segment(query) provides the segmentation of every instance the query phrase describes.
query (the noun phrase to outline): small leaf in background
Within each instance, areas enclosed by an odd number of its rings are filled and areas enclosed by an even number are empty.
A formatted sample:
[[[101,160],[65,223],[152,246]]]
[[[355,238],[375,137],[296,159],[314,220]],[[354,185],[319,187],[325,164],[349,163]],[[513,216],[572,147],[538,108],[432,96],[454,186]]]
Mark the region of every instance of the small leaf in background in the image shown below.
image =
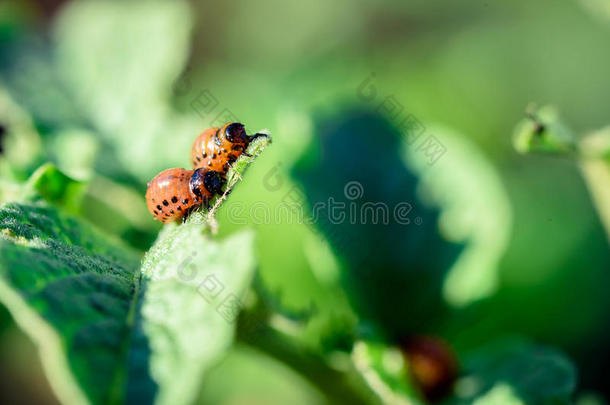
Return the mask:
[[[55,132],[48,137],[47,144],[50,160],[56,163],[59,168],[67,174],[78,179],[91,179],[94,174],[94,166],[101,147],[99,140],[94,132],[80,128],[66,128],[66,129]]]
[[[527,405],[527,403],[521,400],[509,384],[499,382],[491,389],[486,393],[475,400],[472,404],[475,405],[494,405],[498,404],[507,405]]]
[[[571,404],[577,378],[574,366],[560,353],[552,349],[535,345],[519,340],[506,340],[491,344],[464,358],[464,375],[458,382],[456,386],[456,399],[450,404],[482,404],[509,403],[533,405],[550,405]]]
[[[356,368],[370,387],[372,391],[376,392],[383,404],[400,405],[412,405],[423,404],[417,388],[412,385],[404,359],[403,355],[397,347],[390,347],[382,343],[369,342],[365,341],[357,341],[351,356]]]
[[[46,201],[57,206],[63,207],[67,212],[76,213],[80,212],[82,201],[87,187],[86,183],[77,181],[67,176],[51,164],[46,164],[37,169],[28,181],[26,185],[26,194],[25,198],[30,200],[35,199],[37,195]]]
[[[520,153],[537,152],[556,154],[563,154],[575,152],[576,144],[573,134],[560,122],[557,110],[549,105],[539,109],[532,107],[528,108],[527,117],[519,124],[515,131],[513,139],[515,149]]]

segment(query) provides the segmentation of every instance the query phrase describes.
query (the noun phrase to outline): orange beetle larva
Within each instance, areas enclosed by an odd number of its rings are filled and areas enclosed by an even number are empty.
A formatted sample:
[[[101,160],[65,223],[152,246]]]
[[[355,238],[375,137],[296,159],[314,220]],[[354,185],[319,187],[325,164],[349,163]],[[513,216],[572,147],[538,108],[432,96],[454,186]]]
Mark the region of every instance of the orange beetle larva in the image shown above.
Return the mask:
[[[248,156],[245,151],[252,140],[260,136],[268,136],[264,134],[247,135],[243,123],[228,123],[219,128],[215,127],[204,130],[196,139],[193,144],[191,150],[191,161],[193,168],[207,168],[226,175],[230,165],[243,153]]]
[[[146,198],[148,208],[151,214],[158,220],[162,222],[169,222],[186,218],[190,211],[203,204],[208,204],[211,197],[215,194],[220,192],[223,184],[222,176],[218,172],[207,169],[186,170],[181,168],[171,168],[163,171],[148,183]]]

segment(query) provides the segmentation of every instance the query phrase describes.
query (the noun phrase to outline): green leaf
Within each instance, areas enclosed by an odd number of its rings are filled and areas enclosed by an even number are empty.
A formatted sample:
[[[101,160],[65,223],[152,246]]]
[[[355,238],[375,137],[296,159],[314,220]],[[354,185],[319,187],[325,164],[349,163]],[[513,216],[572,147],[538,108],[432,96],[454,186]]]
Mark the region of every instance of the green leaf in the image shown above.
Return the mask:
[[[559,154],[573,153],[576,149],[576,143],[573,135],[569,129],[563,125],[559,118],[559,114],[555,108],[550,106],[546,106],[537,110],[528,112],[528,117],[520,122],[515,131],[513,139],[515,149],[521,153],[538,152],[542,153]]]
[[[68,4],[59,15],[53,27],[54,38],[57,44],[57,64],[65,82],[84,113],[105,136],[112,136],[113,131],[126,125],[159,119],[154,114],[164,113],[166,98],[171,90],[173,82],[180,74],[188,55],[188,41],[192,20],[188,4],[182,1],[172,2],[155,0],[144,2],[111,2],[88,0]],[[116,39],[121,41],[121,47],[110,46]],[[135,142],[133,136],[126,141]]]
[[[61,401],[68,403],[107,402],[118,370],[126,364],[122,347],[129,337],[128,317],[137,283],[138,256],[73,218],[45,206],[10,204],[0,208],[0,299],[20,326],[39,346],[43,363],[51,384]]]
[[[535,345],[519,340],[508,340],[495,343],[467,357],[464,363],[464,376],[456,384],[456,397],[451,404],[472,404],[483,405],[499,403],[537,405],[551,405],[570,404],[576,385],[576,372],[574,366],[560,353],[552,349]]]
[[[147,253],[142,266],[143,287],[147,294],[142,310],[144,332],[148,338],[151,350],[150,365],[153,378],[158,385],[157,404],[191,403],[197,396],[204,372],[215,363],[231,343],[237,314],[241,308],[241,296],[249,283],[255,267],[253,251],[253,233],[246,231],[230,237],[221,242],[215,242],[199,224],[186,224],[181,226],[171,225],[164,229],[154,247]]]
[[[184,116],[177,115],[170,106],[174,83],[183,70],[189,54],[189,39],[193,14],[188,3],[183,1],[109,2],[89,0],[69,3],[59,14],[53,26],[54,50],[54,63],[68,93],[75,100],[82,115],[104,143],[96,169],[113,178],[131,176],[144,183],[161,167],[175,167],[187,162],[185,152],[205,124],[194,111]]]
[[[78,213],[87,187],[86,183],[80,182],[73,179],[63,173],[51,164],[45,164],[35,171],[26,185],[26,199],[36,199],[36,194],[48,202],[62,207],[67,211],[73,213]]]
[[[432,165],[424,150],[408,145],[403,145],[405,163],[415,171],[421,179],[418,188],[418,197],[441,208],[439,224],[441,234],[450,240],[465,245],[464,250],[451,267],[443,284],[443,293],[445,300],[454,306],[462,307],[494,293],[499,283],[499,262],[505,251],[511,235],[512,215],[509,199],[496,169],[482,152],[468,139],[455,131],[439,126],[428,126],[427,131],[447,151]]]

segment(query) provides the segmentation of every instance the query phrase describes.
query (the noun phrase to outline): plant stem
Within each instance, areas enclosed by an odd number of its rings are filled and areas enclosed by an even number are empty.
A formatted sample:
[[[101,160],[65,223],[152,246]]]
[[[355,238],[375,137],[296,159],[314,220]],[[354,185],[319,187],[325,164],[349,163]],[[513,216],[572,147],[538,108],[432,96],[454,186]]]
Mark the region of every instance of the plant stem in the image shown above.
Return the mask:
[[[325,394],[330,403],[356,405],[381,404],[376,394],[369,390],[362,378],[352,366],[347,371],[340,371],[332,368],[323,360],[321,356],[306,349],[295,339],[266,325],[262,321],[257,323],[256,331],[244,327],[244,323],[240,322],[237,331],[237,339],[252,347],[257,349],[282,362],[291,368],[315,386]]]

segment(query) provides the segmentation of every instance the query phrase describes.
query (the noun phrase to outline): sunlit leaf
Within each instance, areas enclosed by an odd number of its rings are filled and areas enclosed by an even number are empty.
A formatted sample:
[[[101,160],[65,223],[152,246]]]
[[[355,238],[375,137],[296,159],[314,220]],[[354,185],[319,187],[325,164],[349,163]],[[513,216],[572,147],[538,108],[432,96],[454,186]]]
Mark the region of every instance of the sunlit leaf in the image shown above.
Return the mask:
[[[416,389],[412,386],[408,376],[407,369],[404,358],[400,351],[396,348],[389,347],[381,343],[359,341],[354,347],[352,358],[356,367],[372,390],[378,394],[384,404],[401,405],[418,405],[423,403],[419,396]]]
[[[422,136],[418,146],[405,144],[404,149],[405,162],[417,172],[420,177],[418,188],[419,198],[442,208],[439,224],[441,232],[450,240],[464,244],[465,248],[448,273],[443,286],[444,298],[454,306],[463,306],[493,293],[498,285],[499,262],[508,244],[511,232],[511,209],[507,195],[496,170],[478,148],[463,136],[449,129],[437,126],[430,126]],[[443,154],[433,154],[435,145]],[[425,149],[428,143],[432,149]]]

